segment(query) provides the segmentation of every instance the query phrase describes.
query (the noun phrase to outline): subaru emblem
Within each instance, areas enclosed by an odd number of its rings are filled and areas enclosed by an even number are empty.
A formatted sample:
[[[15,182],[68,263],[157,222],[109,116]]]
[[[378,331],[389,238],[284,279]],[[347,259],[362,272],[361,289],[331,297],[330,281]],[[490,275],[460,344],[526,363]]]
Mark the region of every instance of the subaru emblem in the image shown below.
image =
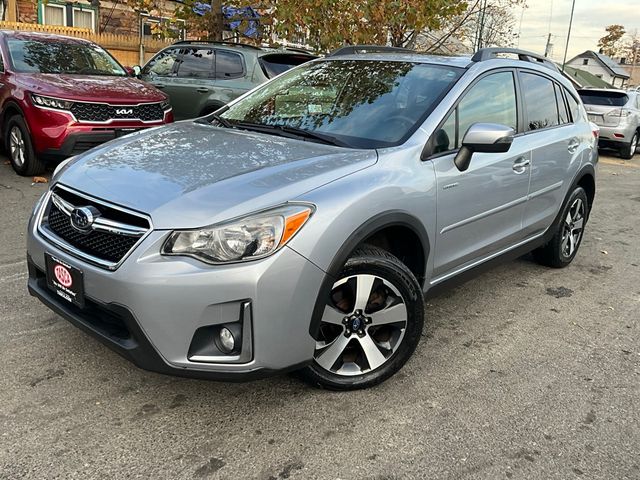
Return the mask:
[[[100,216],[100,212],[97,208],[90,206],[86,206],[73,209],[70,216],[71,225],[77,230],[83,232],[87,232],[91,230],[92,226],[96,219]]]

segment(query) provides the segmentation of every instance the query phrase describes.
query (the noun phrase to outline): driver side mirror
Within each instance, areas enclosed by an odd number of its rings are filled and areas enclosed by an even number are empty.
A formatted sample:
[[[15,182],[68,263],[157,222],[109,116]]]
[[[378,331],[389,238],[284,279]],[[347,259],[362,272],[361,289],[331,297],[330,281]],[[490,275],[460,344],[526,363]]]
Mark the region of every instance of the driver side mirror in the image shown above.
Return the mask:
[[[125,67],[125,69],[130,76],[135,77],[139,77],[141,73],[142,68],[138,65],[136,65],[132,67]]]
[[[505,125],[486,123],[476,123],[471,126],[464,135],[461,148],[453,161],[460,172],[468,169],[473,153],[504,153],[509,151],[515,135],[514,129]]]

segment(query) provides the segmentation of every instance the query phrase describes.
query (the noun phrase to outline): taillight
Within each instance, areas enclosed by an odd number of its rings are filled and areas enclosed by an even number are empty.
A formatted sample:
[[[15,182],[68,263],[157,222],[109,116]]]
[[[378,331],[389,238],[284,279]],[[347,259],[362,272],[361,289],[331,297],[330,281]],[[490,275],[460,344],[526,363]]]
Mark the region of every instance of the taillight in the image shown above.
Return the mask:
[[[631,115],[631,111],[626,109],[620,108],[619,109],[615,109],[607,113],[606,116],[611,117],[627,117]]]

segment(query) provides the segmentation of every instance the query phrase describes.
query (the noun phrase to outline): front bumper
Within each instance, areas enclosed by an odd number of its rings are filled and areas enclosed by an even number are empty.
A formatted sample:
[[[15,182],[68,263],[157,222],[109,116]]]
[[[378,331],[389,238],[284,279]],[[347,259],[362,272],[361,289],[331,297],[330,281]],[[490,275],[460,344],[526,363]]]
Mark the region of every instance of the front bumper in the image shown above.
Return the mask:
[[[173,115],[172,111],[165,112],[163,120],[152,122],[144,122],[137,120],[116,120],[106,123],[78,122],[70,112],[58,111],[35,107],[31,107],[25,110],[25,116],[30,132],[34,148],[38,155],[49,158],[63,158],[80,153],[131,131],[160,126],[173,122]]]
[[[164,257],[158,253],[169,232],[154,231],[139,245],[117,270],[110,271],[88,264],[51,244],[38,234],[33,216],[28,234],[29,291],[51,309],[142,368],[162,373],[193,377],[227,380],[249,380],[300,367],[312,359],[315,342],[309,333],[309,326],[317,293],[325,276],[324,272],[287,246],[272,256],[260,261],[224,266],[208,266],[190,258]],[[191,361],[189,355],[195,332],[200,328],[236,320],[241,305],[251,304],[251,358],[241,363],[231,357],[228,362]],[[45,251],[82,270],[84,276],[85,308],[81,309],[58,297],[45,284]]]

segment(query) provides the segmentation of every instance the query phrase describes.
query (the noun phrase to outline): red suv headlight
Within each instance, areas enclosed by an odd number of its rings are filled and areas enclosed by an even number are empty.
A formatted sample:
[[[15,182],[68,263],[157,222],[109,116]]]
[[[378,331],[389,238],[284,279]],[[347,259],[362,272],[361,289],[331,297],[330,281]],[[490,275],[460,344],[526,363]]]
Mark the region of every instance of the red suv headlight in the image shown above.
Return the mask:
[[[39,106],[44,107],[62,110],[69,110],[73,104],[73,102],[67,100],[44,96],[33,94],[30,95],[35,106]]]

